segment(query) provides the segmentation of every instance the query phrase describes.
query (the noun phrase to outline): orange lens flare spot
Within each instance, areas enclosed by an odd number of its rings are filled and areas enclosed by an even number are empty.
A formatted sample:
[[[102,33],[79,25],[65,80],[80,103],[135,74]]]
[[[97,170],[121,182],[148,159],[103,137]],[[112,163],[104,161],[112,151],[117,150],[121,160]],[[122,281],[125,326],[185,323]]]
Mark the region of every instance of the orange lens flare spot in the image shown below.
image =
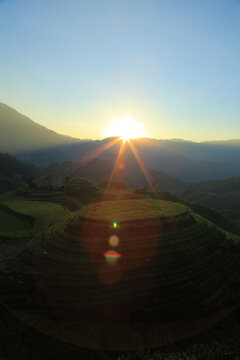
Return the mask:
[[[114,250],[111,250],[107,251],[104,255],[105,259],[109,264],[113,264],[117,263],[119,259],[120,259],[122,255],[116,251]]]
[[[109,239],[109,245],[113,247],[117,247],[119,244],[119,239],[116,235],[112,235]]]

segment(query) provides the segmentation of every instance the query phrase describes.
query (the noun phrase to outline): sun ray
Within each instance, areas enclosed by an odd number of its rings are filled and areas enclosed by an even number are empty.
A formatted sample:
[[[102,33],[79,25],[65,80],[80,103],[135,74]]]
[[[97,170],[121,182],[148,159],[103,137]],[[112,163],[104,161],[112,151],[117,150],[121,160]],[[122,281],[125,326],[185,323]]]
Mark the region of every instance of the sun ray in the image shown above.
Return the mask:
[[[137,150],[137,149],[130,140],[128,143],[139,165],[146,179],[150,186],[154,191],[156,190],[154,185],[155,183],[151,175],[143,161],[140,156]]]
[[[81,166],[85,165],[93,160],[97,157],[99,156],[107,150],[111,148],[113,146],[118,142],[121,140],[118,138],[117,138],[95,150],[94,150],[81,162]]]
[[[130,139],[135,139],[133,129],[128,133],[127,129],[125,126],[124,131],[121,136],[116,138],[100,147],[87,154],[85,158],[81,162],[73,164],[66,168],[61,171],[57,172],[53,175],[53,178],[57,178],[58,176],[62,176],[66,173],[70,171],[76,171],[76,170],[92,161],[99,156],[112,147],[120,141],[121,141],[119,150],[111,173],[108,182],[105,192],[105,196],[110,189],[114,178],[117,178],[117,174],[120,168],[122,158],[124,151],[128,145],[134,155],[139,166],[152,190],[156,193],[155,183],[151,174],[147,168],[144,162],[140,156],[138,151],[136,147]]]
[[[115,163],[113,169],[109,178],[109,179],[105,194],[107,192],[111,186],[114,176],[116,176],[116,173],[119,168],[120,160],[121,162],[121,157],[125,149],[126,145],[127,144],[123,141],[122,140],[120,147]]]
[[[94,160],[94,159],[98,157],[113,146],[118,142],[121,140],[118,138],[115,139],[111,141],[106,144],[95,150],[94,150],[88,154],[87,155],[81,162],[71,164],[70,166],[62,170],[55,173],[52,177],[52,179],[54,179],[60,176],[62,176],[70,171],[72,172],[77,170],[83,166]],[[43,177],[42,177],[37,181],[42,181],[43,179]]]

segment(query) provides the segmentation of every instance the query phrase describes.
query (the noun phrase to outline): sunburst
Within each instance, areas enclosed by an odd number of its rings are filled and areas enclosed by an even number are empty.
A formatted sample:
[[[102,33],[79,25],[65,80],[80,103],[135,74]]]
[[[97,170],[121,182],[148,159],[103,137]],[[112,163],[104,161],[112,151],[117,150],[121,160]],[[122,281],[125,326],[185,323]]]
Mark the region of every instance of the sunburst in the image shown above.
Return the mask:
[[[153,188],[154,181],[151,175],[143,161],[136,147],[130,139],[140,138],[138,137],[145,138],[146,134],[143,128],[142,124],[136,121],[131,117],[124,117],[122,118],[116,118],[108,127],[106,134],[109,136],[115,136],[118,138],[112,140],[95,150],[86,155],[80,162],[73,164],[73,162],[70,166],[55,174],[52,177],[63,176],[63,174],[73,170],[76,170],[80,167],[85,165],[101,155],[112,147],[119,142],[121,142],[118,154],[117,155],[113,169],[108,181],[109,187],[121,167],[122,160],[125,152],[126,146],[130,148],[135,157],[137,162],[141,169],[149,185]]]
[[[123,117],[114,119],[109,125],[106,132],[107,136],[116,136],[121,137],[119,138],[125,142],[125,141],[129,141],[130,139],[142,137],[146,137],[146,133],[145,132],[142,124],[136,121],[131,117],[127,116],[128,117]]]

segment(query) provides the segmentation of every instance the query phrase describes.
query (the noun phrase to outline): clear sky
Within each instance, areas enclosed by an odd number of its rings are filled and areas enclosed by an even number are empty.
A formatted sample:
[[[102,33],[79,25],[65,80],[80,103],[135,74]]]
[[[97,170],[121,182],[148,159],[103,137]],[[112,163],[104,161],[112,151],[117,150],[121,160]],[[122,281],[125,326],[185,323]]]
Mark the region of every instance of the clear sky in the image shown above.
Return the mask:
[[[143,125],[148,136],[156,138],[182,138],[190,140],[208,140],[240,138],[240,0],[0,0],[0,101],[15,108],[35,121],[59,132],[82,138],[101,138],[105,136],[107,128],[114,118],[132,117]]]

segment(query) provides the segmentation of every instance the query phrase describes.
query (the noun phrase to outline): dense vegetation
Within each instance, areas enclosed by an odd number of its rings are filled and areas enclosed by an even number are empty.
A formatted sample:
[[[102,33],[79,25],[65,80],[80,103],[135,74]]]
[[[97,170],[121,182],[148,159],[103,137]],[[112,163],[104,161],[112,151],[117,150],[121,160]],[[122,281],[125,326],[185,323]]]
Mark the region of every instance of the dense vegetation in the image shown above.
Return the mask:
[[[29,177],[33,175],[38,175],[38,169],[33,165],[24,163],[13,156],[9,154],[4,154],[0,153],[0,163],[1,175],[7,177],[19,176],[20,177],[25,180]]]
[[[69,211],[58,204],[53,204],[45,202],[29,201],[21,197],[17,196],[13,193],[7,193],[0,196],[0,205],[6,208],[4,211],[7,215],[6,210],[10,210],[12,212],[11,216],[14,216],[14,211],[17,224],[21,218],[25,218],[25,221],[27,221],[33,226],[29,226],[24,230],[19,231],[14,227],[9,227],[7,232],[4,225],[4,229],[0,227],[0,237],[20,238],[24,237],[31,238],[35,234],[42,231],[60,217],[64,215]]]
[[[17,216],[10,212],[8,208],[4,208],[6,209],[0,207],[0,234],[3,233],[9,232],[9,230],[14,231],[23,230],[30,227],[30,222],[29,222],[22,218]]]
[[[235,232],[240,232],[240,177],[232,178],[220,181],[208,181],[192,184],[183,192],[181,194],[182,197],[188,201],[200,203],[208,209],[211,208],[213,212],[215,210],[223,215],[225,218],[219,219],[219,220],[225,227],[226,222],[226,217],[230,219],[236,224],[235,227],[236,227]]]
[[[66,358],[66,352],[82,358],[121,359],[192,359],[221,359],[222,354],[231,354],[231,360],[240,350],[234,339],[240,331],[240,327],[233,315],[204,333],[174,345],[154,350],[140,350],[136,352],[123,352],[115,351],[121,349],[148,348],[175,341],[199,332],[228,315],[239,304],[239,286],[238,277],[240,257],[239,244],[240,238],[227,232],[229,224],[228,219],[221,230],[221,216],[216,212],[198,204],[183,200],[168,192],[151,192],[145,189],[111,188],[104,186],[97,186],[85,179],[66,179],[64,184],[59,186],[47,184],[0,196],[1,214],[3,220],[0,224],[0,240],[5,259],[0,267],[4,272],[0,280],[1,300],[11,308],[15,318],[7,312],[3,313],[4,324],[8,324],[8,340],[3,333],[4,344],[11,343],[11,334],[18,332],[24,338],[25,331],[30,343],[20,351],[19,358],[24,357],[47,359],[47,354],[40,346],[52,348],[57,355],[57,348],[62,349],[57,358]],[[121,240],[116,250],[121,256],[115,265],[106,262],[104,255],[110,248],[108,240],[113,233]],[[54,340],[52,336],[77,345],[105,349],[116,349],[112,351],[86,350]],[[14,358],[11,348],[3,345],[3,355]],[[29,332],[27,324],[34,324],[36,330]],[[17,339],[14,344],[16,350],[20,343]],[[216,341],[209,343],[209,335]],[[81,206],[93,201],[89,206]],[[113,220],[118,225],[114,229]],[[40,335],[39,330],[47,335]]]

